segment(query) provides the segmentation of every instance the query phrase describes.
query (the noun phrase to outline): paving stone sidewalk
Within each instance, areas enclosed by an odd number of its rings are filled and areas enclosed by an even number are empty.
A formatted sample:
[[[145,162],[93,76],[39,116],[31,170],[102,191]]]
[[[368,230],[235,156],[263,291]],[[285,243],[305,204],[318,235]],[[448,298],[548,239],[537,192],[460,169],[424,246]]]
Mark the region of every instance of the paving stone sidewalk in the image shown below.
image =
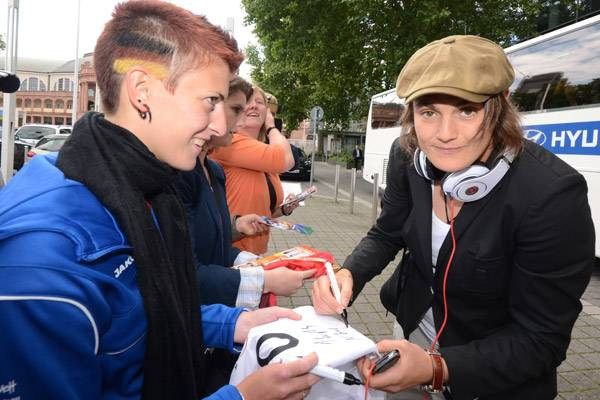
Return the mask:
[[[301,235],[294,232],[272,230],[269,253],[283,250],[300,244],[304,244],[322,250],[330,251],[338,262],[342,263],[369,229],[371,218],[371,210],[359,204],[355,204],[354,214],[350,215],[348,202],[336,203],[330,198],[315,197],[299,208],[289,217],[285,217],[288,221],[301,223],[312,227],[315,232],[311,235]],[[567,358],[559,368],[558,381],[559,399],[579,400],[588,399],[600,399],[600,270],[596,270],[582,300],[583,310],[574,327],[571,344],[568,350]],[[386,338],[391,338],[394,318],[391,314],[387,315],[379,299],[379,288],[392,273],[399,260],[399,257],[385,269],[382,274],[367,284],[353,305],[348,309],[349,321],[352,326],[376,341]],[[312,283],[308,283],[291,298],[279,298],[279,305],[293,307],[311,304],[310,293]]]

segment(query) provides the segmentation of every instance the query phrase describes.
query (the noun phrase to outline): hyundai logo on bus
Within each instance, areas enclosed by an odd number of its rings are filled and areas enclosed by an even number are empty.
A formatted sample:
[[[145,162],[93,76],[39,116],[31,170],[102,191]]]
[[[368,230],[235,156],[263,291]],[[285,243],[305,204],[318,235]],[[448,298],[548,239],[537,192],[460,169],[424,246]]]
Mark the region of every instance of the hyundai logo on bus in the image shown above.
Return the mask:
[[[529,140],[541,146],[543,146],[546,141],[546,135],[542,131],[535,129],[528,129],[524,131],[524,137]]]
[[[524,137],[542,146],[556,154],[600,155],[600,121],[589,121],[585,122],[577,122],[557,124],[537,125],[526,125],[523,127],[524,131]]]

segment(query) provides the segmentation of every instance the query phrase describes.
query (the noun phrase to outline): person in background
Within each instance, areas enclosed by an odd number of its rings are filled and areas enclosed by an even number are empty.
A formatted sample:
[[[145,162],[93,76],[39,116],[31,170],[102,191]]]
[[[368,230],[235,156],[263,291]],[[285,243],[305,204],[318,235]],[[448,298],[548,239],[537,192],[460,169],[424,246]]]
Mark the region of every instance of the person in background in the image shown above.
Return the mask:
[[[594,231],[588,201],[586,183],[582,175],[548,150],[523,138],[518,112],[507,96],[515,73],[501,47],[481,37],[461,35],[437,40],[418,50],[406,63],[397,80],[396,93],[407,102],[401,132],[390,150],[387,185],[382,201],[382,214],[335,275],[342,292],[340,305],[330,293],[328,277],[319,278],[312,288],[315,307],[320,313],[338,313],[356,297],[367,282],[380,273],[400,250],[404,251],[400,265],[381,289],[382,304],[396,316],[395,339],[378,342],[379,352],[400,351],[400,360],[385,372],[371,376],[370,385],[396,394],[391,399],[423,399],[424,393],[437,399],[554,399],[557,394],[557,368],[565,358],[574,322],[582,308],[580,298],[588,284],[594,263]],[[369,376],[372,362],[364,359],[358,364],[365,376]]]
[[[278,174],[288,170],[295,164],[288,141],[275,126],[272,113],[267,109],[265,96],[261,88],[255,87],[254,92],[245,109],[243,123],[235,129],[231,146],[218,148],[209,156],[223,167],[226,177],[227,202],[231,213],[235,215],[256,214],[269,217],[277,217],[290,214],[299,205],[293,202],[290,206],[280,207],[283,202],[283,190]],[[269,230],[254,235],[244,237],[234,242],[234,246],[258,255],[264,254],[267,250],[269,235]],[[268,144],[259,139],[266,136],[269,140]]]
[[[222,168],[215,162],[205,156],[215,148],[229,146],[231,142],[231,130],[242,116],[247,101],[253,94],[253,86],[237,76],[229,85],[229,92],[225,105],[228,129],[223,136],[214,135],[203,147],[193,170],[180,172],[176,185],[177,191],[185,207],[196,265],[196,278],[199,289],[201,304],[212,304],[219,303],[233,307],[258,308],[263,292],[286,296],[292,295],[303,285],[303,281],[314,274],[314,270],[297,272],[286,268],[280,268],[264,271],[262,267],[234,269],[229,267],[257,257],[251,253],[240,250],[231,246],[232,232],[249,236],[268,230],[268,226],[257,222],[260,218],[256,213],[231,217],[227,206],[225,188],[225,176]],[[207,382],[210,388],[216,389],[227,383],[237,357],[224,350],[216,349],[210,355],[212,368],[209,372]]]
[[[286,138],[289,143],[290,136],[289,132],[284,133],[283,128],[283,122],[281,118],[277,118],[277,113],[279,109],[279,104],[277,99],[274,95],[264,92],[267,108],[274,116],[274,125]],[[287,171],[291,171],[299,168],[300,158],[300,152],[299,148],[290,143],[290,146],[294,160],[294,165]],[[261,141],[268,142],[265,137],[261,137]]]
[[[0,192],[0,344],[0,379],[5,397],[28,399],[96,399],[193,400],[206,396],[213,399],[281,399],[304,397],[317,378],[307,373],[318,363],[314,354],[292,363],[264,367],[235,386],[228,385],[209,396],[203,379],[211,367],[204,350],[214,346],[236,351],[233,346],[244,342],[250,328],[284,317],[298,319],[298,315],[291,310],[275,307],[251,312],[221,305],[201,306],[194,274],[194,263],[184,209],[173,188],[177,170],[192,170],[204,144],[213,136],[225,134],[227,127],[223,100],[227,97],[228,85],[243,58],[231,36],[205,19],[166,2],[146,0],[118,4],[95,46],[95,69],[106,115],[89,112],[76,122],[72,135],[58,154],[34,157]]]
[[[282,119],[277,117],[277,113],[279,110],[279,104],[277,98],[273,95],[264,91],[264,96],[266,101],[267,109],[273,114],[274,118],[274,126],[283,134],[283,123]]]
[[[362,151],[358,145],[355,145],[355,147],[352,154],[354,163],[354,167],[357,171],[361,169],[362,162]]]
[[[226,200],[225,175],[220,165],[206,156],[215,149],[230,146],[232,136],[231,131],[242,117],[247,101],[253,94],[253,87],[242,78],[236,77],[230,84],[228,97],[225,103],[227,116],[228,132],[221,136],[214,135],[202,150],[193,171],[180,172],[176,186],[186,210],[196,261],[196,274],[203,304],[221,303],[226,305],[254,309],[258,307],[262,292],[270,292],[278,295],[289,296],[296,292],[302,285],[305,278],[311,276],[314,270],[305,271],[301,273],[284,268],[265,271],[261,268],[235,269],[227,268],[258,257],[252,253],[231,246],[232,233],[241,238],[269,230],[268,226],[257,221],[261,218],[255,214],[238,215],[230,216]]]

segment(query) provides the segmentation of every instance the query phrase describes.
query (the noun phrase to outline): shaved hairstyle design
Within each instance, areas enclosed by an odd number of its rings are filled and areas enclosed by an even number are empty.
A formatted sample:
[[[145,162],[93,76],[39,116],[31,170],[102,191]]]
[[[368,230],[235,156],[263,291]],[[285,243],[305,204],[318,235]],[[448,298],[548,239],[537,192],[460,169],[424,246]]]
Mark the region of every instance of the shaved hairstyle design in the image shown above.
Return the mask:
[[[216,59],[220,59],[226,63],[232,72],[236,71],[244,57],[239,51],[236,41],[222,29],[209,23],[205,17],[196,15],[169,3],[157,0],[132,0],[116,6],[111,19],[106,25],[97,42],[94,53],[95,71],[104,109],[107,114],[112,114],[117,111],[122,78],[133,66],[142,66],[157,78],[163,80],[167,89],[172,92],[175,88],[180,77],[189,70],[205,65]]]

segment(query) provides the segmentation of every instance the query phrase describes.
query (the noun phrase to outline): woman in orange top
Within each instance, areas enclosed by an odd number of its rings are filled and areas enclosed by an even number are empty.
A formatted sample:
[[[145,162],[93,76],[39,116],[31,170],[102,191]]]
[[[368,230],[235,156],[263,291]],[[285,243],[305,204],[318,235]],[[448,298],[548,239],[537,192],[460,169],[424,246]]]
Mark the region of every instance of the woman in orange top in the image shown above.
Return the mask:
[[[230,147],[219,147],[210,157],[223,166],[226,176],[226,189],[228,206],[232,215],[256,214],[271,217],[278,217],[282,215],[290,215],[297,203],[283,208],[279,206],[283,201],[283,190],[278,174],[288,170],[295,164],[290,146],[287,140],[275,126],[273,116],[267,108],[264,92],[259,87],[254,87],[254,92],[245,109],[245,117],[243,122],[237,126]],[[267,231],[251,236],[243,237],[232,244],[236,247],[257,254],[263,254],[267,251],[269,232]],[[269,144],[264,143],[260,139],[264,137],[268,138]]]

